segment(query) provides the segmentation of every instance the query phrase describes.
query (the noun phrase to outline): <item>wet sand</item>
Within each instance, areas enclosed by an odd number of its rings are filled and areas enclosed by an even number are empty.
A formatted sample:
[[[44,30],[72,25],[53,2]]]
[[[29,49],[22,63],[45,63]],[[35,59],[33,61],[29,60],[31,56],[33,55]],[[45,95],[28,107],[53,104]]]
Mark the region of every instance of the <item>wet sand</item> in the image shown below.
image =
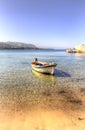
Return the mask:
[[[85,98],[85,92],[82,88],[82,91],[79,92],[69,91],[65,89],[56,90],[54,89],[46,89],[42,91],[40,91],[40,92],[36,90],[37,91],[32,90],[34,91],[31,90],[31,96],[30,93],[27,95],[30,95],[30,98],[27,98],[27,100],[23,98],[20,101],[19,97],[18,99],[7,100],[7,97],[4,98],[3,101],[0,106],[0,130],[85,130],[85,102],[84,104]],[[33,91],[34,95],[32,93]],[[23,96],[23,93],[22,94]]]

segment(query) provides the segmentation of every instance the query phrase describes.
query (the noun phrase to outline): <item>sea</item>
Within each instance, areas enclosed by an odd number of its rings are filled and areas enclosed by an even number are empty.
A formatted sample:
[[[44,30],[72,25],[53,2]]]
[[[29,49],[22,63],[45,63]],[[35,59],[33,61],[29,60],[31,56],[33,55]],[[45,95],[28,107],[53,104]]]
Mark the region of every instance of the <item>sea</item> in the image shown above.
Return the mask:
[[[58,109],[67,109],[67,103],[68,105],[69,103],[68,108],[72,107],[73,110],[80,108],[81,104],[82,103],[84,99],[82,98],[85,94],[85,54],[79,53],[66,53],[65,50],[48,50],[44,49],[46,50],[0,50],[0,113],[4,114],[11,116],[15,113],[23,113],[23,114],[32,109],[36,108],[53,109],[53,110]],[[54,62],[58,63],[55,69],[55,74],[53,75],[42,74],[32,70],[31,66],[31,62],[35,59],[33,58],[38,58],[39,61]],[[72,103],[74,103],[77,105],[72,105]]]

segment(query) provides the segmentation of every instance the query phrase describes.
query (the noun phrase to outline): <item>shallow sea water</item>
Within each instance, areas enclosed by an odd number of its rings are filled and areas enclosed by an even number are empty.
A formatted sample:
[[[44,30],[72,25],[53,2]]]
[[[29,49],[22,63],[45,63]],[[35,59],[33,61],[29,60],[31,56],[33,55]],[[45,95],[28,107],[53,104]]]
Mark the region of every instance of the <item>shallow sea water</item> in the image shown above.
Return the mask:
[[[50,50],[4,50],[0,51],[0,110],[3,115],[5,113],[11,116],[15,113],[26,113],[26,111],[29,111],[34,108],[41,108],[54,110],[58,109],[62,109],[66,110],[72,108],[73,110],[80,109],[84,108],[85,82],[85,55],[83,54],[68,54],[64,51]],[[31,70],[31,66],[30,64],[33,59],[36,57],[41,61],[45,61],[49,62],[53,61],[57,63],[58,64],[55,69],[55,74],[53,75],[54,76],[50,75],[41,74],[37,72]]]

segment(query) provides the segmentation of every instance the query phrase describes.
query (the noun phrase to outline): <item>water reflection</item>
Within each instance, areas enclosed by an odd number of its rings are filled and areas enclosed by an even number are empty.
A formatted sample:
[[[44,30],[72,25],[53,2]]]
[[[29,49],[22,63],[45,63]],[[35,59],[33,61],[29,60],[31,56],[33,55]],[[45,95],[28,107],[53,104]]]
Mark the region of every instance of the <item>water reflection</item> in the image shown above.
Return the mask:
[[[57,83],[57,78],[53,75],[49,75],[40,73],[33,70],[32,69],[32,74],[36,77],[34,78],[38,78],[41,82],[42,81],[47,84],[48,83],[51,85],[55,85],[56,81]]]
[[[85,57],[85,53],[75,53],[75,56],[81,57]]]

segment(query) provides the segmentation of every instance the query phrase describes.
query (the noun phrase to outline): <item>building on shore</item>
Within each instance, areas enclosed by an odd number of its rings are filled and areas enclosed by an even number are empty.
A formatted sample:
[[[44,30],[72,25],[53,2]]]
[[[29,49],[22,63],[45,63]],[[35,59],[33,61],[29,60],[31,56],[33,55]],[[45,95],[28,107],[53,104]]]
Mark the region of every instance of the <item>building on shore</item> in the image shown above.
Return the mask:
[[[83,52],[85,53],[85,44],[83,44],[81,45],[75,46],[75,50],[78,52],[84,53]]]
[[[85,53],[85,44],[83,44],[75,46],[73,49],[66,49],[66,52],[69,53]]]

